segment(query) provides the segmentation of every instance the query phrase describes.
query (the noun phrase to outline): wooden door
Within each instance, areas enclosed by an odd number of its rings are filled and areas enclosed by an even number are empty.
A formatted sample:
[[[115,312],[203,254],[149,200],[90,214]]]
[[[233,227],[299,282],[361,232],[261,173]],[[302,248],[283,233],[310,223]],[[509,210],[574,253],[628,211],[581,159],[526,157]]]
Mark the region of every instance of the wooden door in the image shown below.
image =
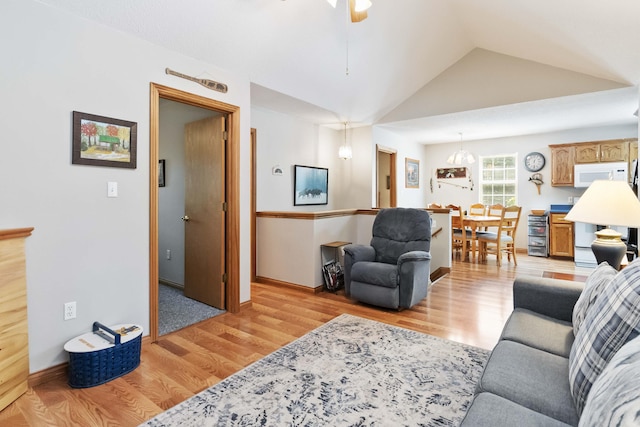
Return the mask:
[[[184,219],[185,231],[185,272],[184,295],[217,308],[224,309],[225,291],[224,267],[225,263],[225,153],[225,117],[213,117],[185,124],[185,215]]]

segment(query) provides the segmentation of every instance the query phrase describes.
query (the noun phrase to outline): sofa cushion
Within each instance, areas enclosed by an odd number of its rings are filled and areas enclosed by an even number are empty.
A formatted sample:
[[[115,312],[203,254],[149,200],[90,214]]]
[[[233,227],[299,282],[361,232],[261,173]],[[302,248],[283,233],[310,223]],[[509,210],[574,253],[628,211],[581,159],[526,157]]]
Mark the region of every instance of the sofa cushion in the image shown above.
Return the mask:
[[[588,310],[584,321],[577,334],[571,350],[569,361],[569,382],[578,413],[581,413],[593,383],[609,361],[622,346],[640,333],[640,257],[617,274],[611,282],[597,298],[594,306]]]
[[[568,427],[570,425],[554,419],[529,409],[497,395],[487,392],[476,395],[460,426],[479,427],[515,426],[524,427]]]
[[[510,316],[502,332],[501,339],[513,341],[548,352],[568,358],[574,339],[573,329],[571,323],[560,320],[525,309],[520,308],[516,308]]]
[[[574,334],[577,334],[580,327],[589,308],[595,304],[597,297],[616,275],[617,271],[606,262],[602,262],[597,267],[589,276],[586,281],[584,289],[574,307],[573,314],[573,324]]]
[[[579,425],[587,427],[618,426],[635,426],[640,425],[640,337],[634,339],[623,346],[612,358],[593,384],[584,408]]]
[[[497,344],[489,358],[477,387],[477,392],[490,392],[532,410],[571,425],[577,425],[578,418],[569,388],[568,377],[568,358],[556,355],[518,343],[506,340],[502,340]]]

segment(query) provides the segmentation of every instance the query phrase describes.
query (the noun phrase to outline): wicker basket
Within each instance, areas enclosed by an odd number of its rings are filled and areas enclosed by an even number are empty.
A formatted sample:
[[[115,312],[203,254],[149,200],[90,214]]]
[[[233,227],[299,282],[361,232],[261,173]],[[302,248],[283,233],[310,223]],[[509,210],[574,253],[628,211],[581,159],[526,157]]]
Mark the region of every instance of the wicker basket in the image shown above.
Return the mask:
[[[69,341],[64,347],[69,353],[69,385],[74,388],[83,388],[96,386],[102,384],[133,371],[140,363],[140,359],[142,328],[137,325],[120,325],[109,328],[95,321],[93,327],[93,332],[81,336]],[[113,329],[124,328],[130,330],[124,336]],[[88,349],[84,351],[75,351],[84,347],[77,347],[79,343]]]

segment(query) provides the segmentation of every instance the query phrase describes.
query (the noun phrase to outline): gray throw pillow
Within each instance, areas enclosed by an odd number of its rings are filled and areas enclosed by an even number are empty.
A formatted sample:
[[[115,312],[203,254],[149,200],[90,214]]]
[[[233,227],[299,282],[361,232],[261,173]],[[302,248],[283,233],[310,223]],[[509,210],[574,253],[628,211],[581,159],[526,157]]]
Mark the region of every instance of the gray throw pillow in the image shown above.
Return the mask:
[[[612,267],[606,262],[602,262],[589,276],[586,281],[584,289],[576,303],[573,310],[573,325],[574,335],[577,335],[579,329],[583,322],[587,312],[595,303],[598,296],[602,291],[611,281],[617,273],[617,270]]]
[[[589,309],[572,346],[569,358],[569,382],[572,395],[579,415],[581,414],[592,385],[610,360],[623,345],[640,334],[640,257],[617,274],[608,286],[603,289],[602,294],[598,296],[594,306]]]
[[[580,419],[579,426],[584,427],[629,426],[640,426],[640,338],[636,338],[623,346],[614,356],[593,384]]]

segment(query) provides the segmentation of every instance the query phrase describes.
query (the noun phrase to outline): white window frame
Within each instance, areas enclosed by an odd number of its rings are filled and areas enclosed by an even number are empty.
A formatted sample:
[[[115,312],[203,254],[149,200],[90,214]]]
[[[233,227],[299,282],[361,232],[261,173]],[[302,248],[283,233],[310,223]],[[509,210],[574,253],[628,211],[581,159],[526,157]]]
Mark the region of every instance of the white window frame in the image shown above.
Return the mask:
[[[501,204],[505,206],[518,205],[518,157],[517,153],[510,153],[508,154],[502,154],[487,156],[480,156],[479,161],[480,170],[479,173],[479,202],[486,205]],[[513,170],[514,179],[485,179],[485,160],[490,159],[495,163],[495,159],[502,158],[509,158],[509,157],[513,158],[513,167],[503,167],[499,169],[505,172],[502,177],[506,177],[506,170]],[[491,195],[491,202],[485,201],[484,184],[501,185],[514,185],[514,194],[507,200],[508,195],[502,193],[497,202],[493,192]],[[492,168],[493,172],[498,169]]]

